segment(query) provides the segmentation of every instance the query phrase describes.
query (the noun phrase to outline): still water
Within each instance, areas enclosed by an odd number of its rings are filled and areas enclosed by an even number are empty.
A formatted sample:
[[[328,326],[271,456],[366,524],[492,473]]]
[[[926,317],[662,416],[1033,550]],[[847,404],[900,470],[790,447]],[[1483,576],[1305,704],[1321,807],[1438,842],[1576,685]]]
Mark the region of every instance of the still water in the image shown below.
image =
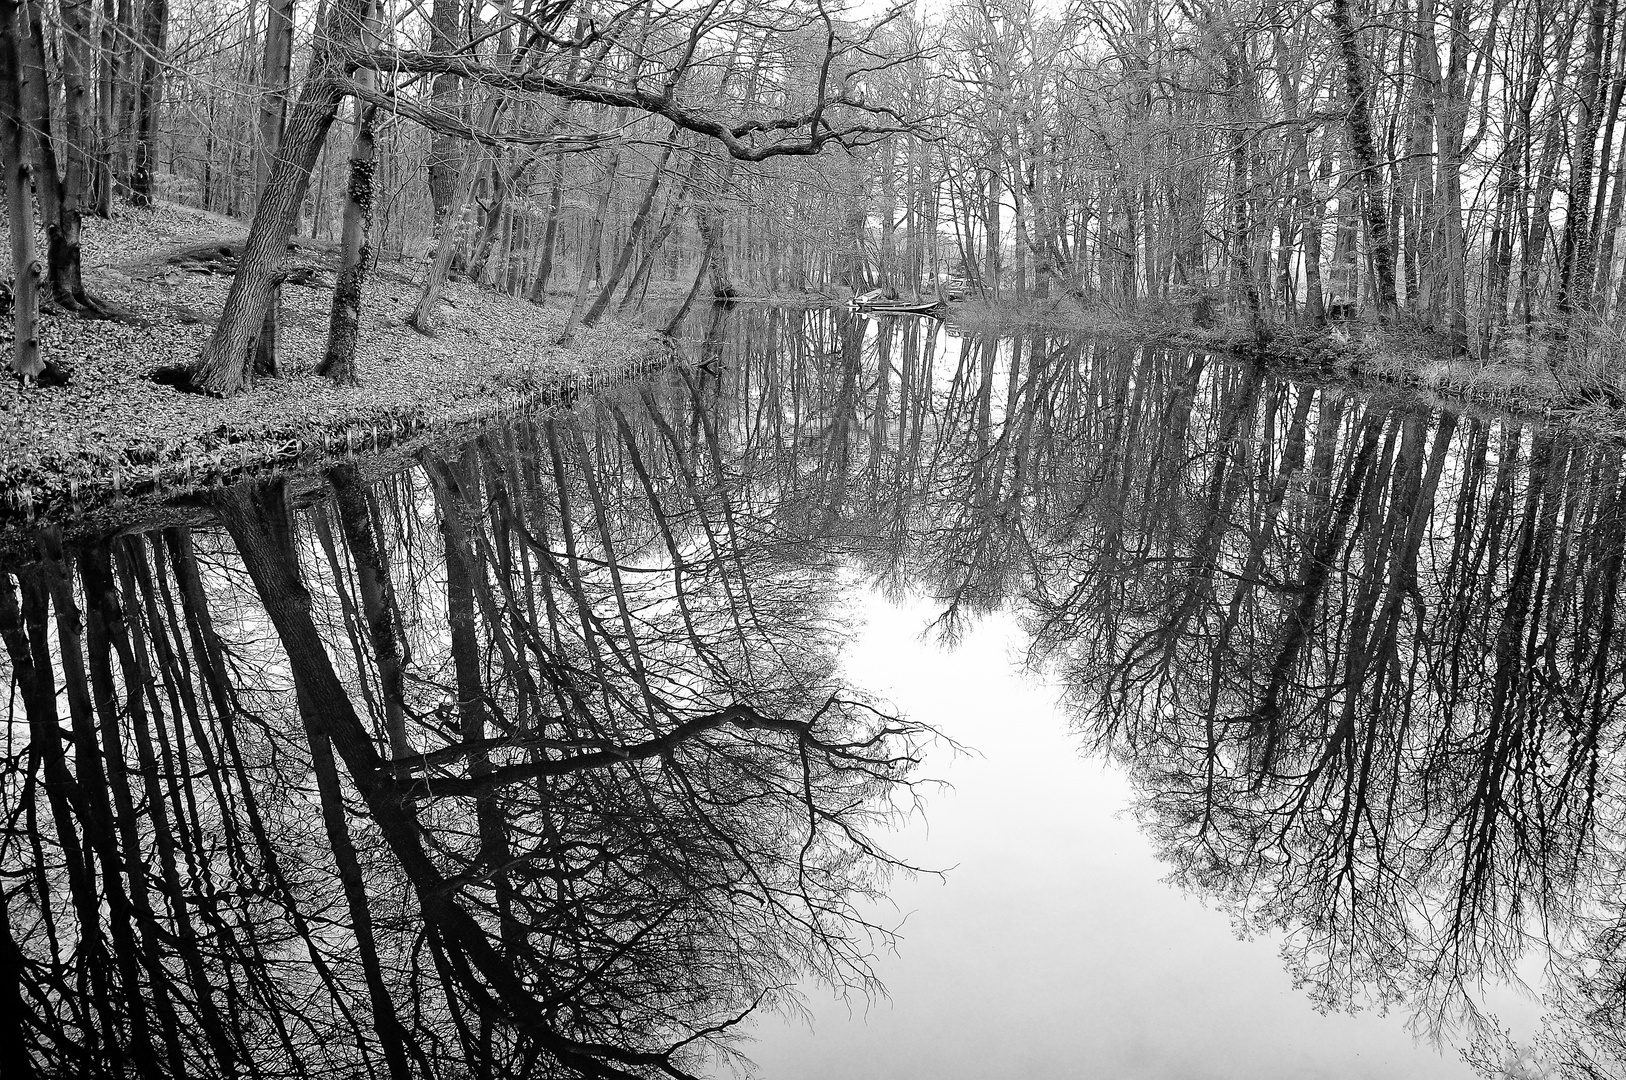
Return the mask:
[[[968,338],[934,323],[744,309],[702,320],[683,367],[545,419],[192,497],[104,536],[46,531],[11,550],[0,579],[0,630],[13,689],[3,783],[1,1039],[49,1075],[722,1076],[754,1057],[765,1077],[1374,1076],[1620,1075],[1623,1049],[1620,565],[1626,542],[1620,451],[1516,424],[1279,379],[1207,357],[1062,337]]]

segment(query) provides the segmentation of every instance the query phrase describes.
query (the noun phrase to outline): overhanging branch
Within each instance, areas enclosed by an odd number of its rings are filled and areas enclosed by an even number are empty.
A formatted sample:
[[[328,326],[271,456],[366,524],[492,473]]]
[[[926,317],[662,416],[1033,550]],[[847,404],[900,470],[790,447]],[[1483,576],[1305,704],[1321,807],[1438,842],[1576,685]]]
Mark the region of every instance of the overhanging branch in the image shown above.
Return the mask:
[[[669,89],[657,93],[640,87],[614,87],[488,64],[465,54],[366,49],[345,49],[346,59],[355,65],[390,73],[453,74],[496,90],[545,94],[567,100],[624,108],[664,117],[683,129],[715,139],[737,160],[760,161],[775,157],[818,155],[827,145],[861,146],[889,135],[911,133],[916,126],[890,108],[870,105],[846,92],[822,97],[813,108],[801,114],[729,124],[677,101]],[[750,137],[768,131],[806,131],[805,137],[758,144]],[[835,106],[858,112],[864,119],[850,123],[831,123],[827,113]]]
[[[485,130],[462,121],[446,111],[350,80],[349,90],[356,98],[413,121],[437,133],[474,142],[491,147],[522,145],[553,147],[567,153],[588,151],[621,137],[619,132],[553,133],[538,134],[521,131],[501,133]]]

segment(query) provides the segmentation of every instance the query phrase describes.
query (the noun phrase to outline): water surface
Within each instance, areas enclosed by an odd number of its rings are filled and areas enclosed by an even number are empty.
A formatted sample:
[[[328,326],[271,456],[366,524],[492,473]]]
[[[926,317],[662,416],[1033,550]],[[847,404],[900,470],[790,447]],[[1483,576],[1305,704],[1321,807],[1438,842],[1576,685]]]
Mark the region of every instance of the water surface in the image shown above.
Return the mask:
[[[1286,380],[1210,357],[1064,337],[968,338],[930,321],[743,309],[700,319],[683,368],[560,415],[397,459],[359,461],[201,495],[183,528],[171,516],[65,544],[49,529],[7,565],[0,614],[15,690],[5,776],[5,910],[30,1052],[50,1073],[440,1075],[717,1073],[748,1030],[766,1076],[1467,1075],[1459,1049],[1493,1069],[1513,1059],[1487,1009],[1529,1043],[1540,1011],[1505,987],[1539,977],[1553,1067],[1621,1069],[1619,573],[1626,532],[1619,451],[1534,428]],[[811,1005],[813,1035],[779,1023],[800,990]],[[1444,1039],[1443,1057],[1408,1032]]]

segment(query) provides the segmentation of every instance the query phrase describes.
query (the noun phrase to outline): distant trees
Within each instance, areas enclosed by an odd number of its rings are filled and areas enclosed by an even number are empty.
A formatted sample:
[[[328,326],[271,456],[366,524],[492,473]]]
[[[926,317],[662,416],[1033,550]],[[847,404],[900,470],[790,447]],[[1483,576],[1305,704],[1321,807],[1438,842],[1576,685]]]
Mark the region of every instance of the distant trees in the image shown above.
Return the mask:
[[[11,80],[15,84],[0,93],[18,95],[18,117],[26,132],[26,157],[16,160],[27,165],[40,212],[36,224],[44,230],[47,240],[43,279],[44,299],[60,311],[91,317],[105,316],[109,311],[85,292],[81,270],[81,218],[84,207],[93,199],[95,178],[86,153],[86,134],[93,129],[85,114],[84,74],[90,64],[88,49],[81,35],[65,28],[58,43],[40,1],[17,3],[7,28],[17,41],[19,63]],[[143,76],[130,82],[134,102],[155,102],[163,81],[155,62]],[[144,28],[157,44],[163,40],[165,10],[162,0],[153,0]],[[55,82],[62,82],[65,123],[59,130],[54,123]],[[83,14],[78,5],[62,3],[63,20],[78,20]],[[138,114],[138,123],[152,124],[151,111]]]
[[[444,210],[444,163],[433,157],[430,170],[437,220],[462,209],[487,167],[479,144],[573,141],[527,125],[529,94],[615,110],[605,120],[621,128],[632,114],[647,114],[720,144],[731,157],[752,161],[817,154],[827,146],[860,146],[908,128],[892,109],[866,102],[861,79],[865,70],[892,62],[867,49],[874,32],[840,29],[828,13],[712,5],[692,13],[657,9],[647,0],[637,0],[609,12],[602,22],[573,19],[573,9],[562,5],[532,13],[503,11],[482,37],[490,42],[488,57],[478,46],[425,52],[397,48],[363,49],[364,3],[334,4],[317,33],[307,75],[264,190],[218,326],[190,378],[198,389],[225,395],[240,389],[252,375],[247,360],[258,327],[266,316],[280,263],[325,138],[343,100],[359,87],[350,75],[361,66],[410,79],[435,76],[432,100],[415,115],[436,133],[436,148],[452,133],[472,143]],[[773,87],[761,95],[763,49],[749,75],[735,71],[739,57],[776,35],[804,42],[807,51],[792,53]],[[484,99],[476,124],[445,114],[448,76]],[[463,237],[444,219],[425,301],[431,304],[436,282],[447,271]],[[598,211],[591,216],[586,245],[598,259],[603,216],[616,174],[617,151],[611,150]],[[590,67],[578,77],[575,63],[584,52],[593,57]],[[579,297],[595,273],[584,261]],[[434,40],[443,44],[447,29],[437,15]],[[495,127],[505,113],[517,121],[508,131]],[[797,76],[804,70],[814,73],[799,87]],[[421,304],[417,325],[428,327]]]
[[[929,163],[933,202],[946,214],[939,242],[959,276],[988,293],[1063,288],[1092,303],[1192,305],[1194,293],[1229,299],[1245,322],[1255,287],[1266,323],[1320,322],[1331,304],[1361,307],[1410,330],[1432,333],[1457,350],[1487,353],[1514,339],[1541,349],[1570,379],[1592,378],[1599,351],[1573,347],[1622,314],[1620,104],[1626,62],[1618,13],[1609,3],[1352,0],[1164,5],[1077,0],[1038,12],[991,0],[960,0],[943,14],[944,43],[923,67],[939,73],[945,123],[936,142],[901,139],[887,160]],[[874,179],[867,186],[869,232],[879,233],[898,200]]]
[[[108,309],[85,292],[81,268],[81,215],[95,193],[95,175],[87,148],[92,125],[88,122],[85,80],[90,62],[84,4],[63,0],[60,6],[63,28],[59,43],[49,31],[42,1],[19,0],[0,9],[0,139],[4,139],[8,222],[12,248],[10,293],[13,330],[12,373],[29,384],[54,371],[38,353],[37,320],[41,299],[60,311],[91,317],[108,315]],[[143,137],[150,140],[162,77],[156,57],[131,87],[139,87],[137,112]],[[163,0],[150,0],[142,29],[149,48],[161,50],[167,9]],[[53,123],[56,82],[60,79],[65,123],[60,130]],[[34,229],[42,226],[47,240],[45,263],[37,261]],[[63,130],[61,144],[53,133]]]
[[[173,197],[257,222],[223,317],[193,378],[206,391],[228,393],[253,378],[241,360],[254,346],[271,367],[272,302],[283,242],[296,231],[350,237],[326,368],[345,379],[364,288],[355,272],[364,220],[345,150],[328,147],[327,128],[344,113],[352,151],[359,118],[371,109],[372,254],[409,255],[539,301],[567,291],[578,321],[592,322],[658,297],[884,287],[912,294],[951,277],[989,296],[1071,294],[1086,303],[1190,310],[1222,303],[1263,330],[1361,310],[1462,352],[1540,355],[1572,380],[1603,376],[1594,337],[1626,312],[1620,155],[1626,36],[1608,0],[1220,0],[1177,4],[958,0],[928,17],[897,10],[862,19],[798,0],[676,8],[632,0],[602,10],[521,0],[469,13],[456,4],[381,3],[365,42],[366,4],[295,14],[287,2],[258,5],[228,34],[211,2],[151,0],[111,12],[79,0],[18,4],[19,73],[39,66],[53,87],[18,106],[32,137],[40,220],[55,224],[46,273],[48,303],[96,313],[77,278],[77,214],[107,211],[112,192]],[[277,181],[267,150],[288,96],[304,102]],[[432,329],[435,286],[417,323]]]
[[[342,379],[353,354],[362,232],[373,200],[383,234],[366,247],[400,250],[426,235],[453,273],[466,268],[510,290],[545,297],[561,243],[566,243],[594,321],[608,312],[618,285],[626,285],[620,306],[637,303],[655,280],[681,268],[661,243],[715,220],[695,213],[723,193],[699,191],[699,160],[713,143],[728,157],[756,163],[868,145],[912,126],[877,93],[886,69],[907,59],[882,38],[896,13],[856,22],[820,5],[719,3],[689,10],[634,0],[602,10],[521,1],[466,15],[459,4],[384,5],[367,37],[367,4],[330,5],[313,14],[285,1],[253,6],[224,33],[226,13],[205,0],[178,6],[159,0],[102,9],[76,0],[39,0],[14,7],[10,24],[19,45],[16,115],[30,142],[35,185],[52,228],[46,299],[62,310],[102,314],[78,283],[78,217],[82,207],[107,215],[115,192],[138,204],[168,196],[255,220],[216,334],[193,376],[199,389],[228,394],[276,364],[274,299],[284,246],[294,231],[336,231],[349,201],[349,271],[339,291],[329,369]],[[344,155],[327,150],[327,131],[349,100],[355,124],[370,109],[372,167],[360,170],[377,195],[356,200]],[[594,170],[605,213],[584,219],[572,192]],[[729,251],[714,244],[710,265],[727,266]],[[53,113],[66,137],[50,142]],[[413,158],[428,157],[427,187]]]

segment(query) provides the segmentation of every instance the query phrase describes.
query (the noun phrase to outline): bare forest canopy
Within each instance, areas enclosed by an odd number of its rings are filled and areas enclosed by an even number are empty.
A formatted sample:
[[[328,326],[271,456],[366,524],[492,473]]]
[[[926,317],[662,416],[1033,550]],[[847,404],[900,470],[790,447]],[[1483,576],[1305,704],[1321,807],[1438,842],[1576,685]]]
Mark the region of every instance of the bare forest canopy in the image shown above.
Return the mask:
[[[341,242],[324,373],[349,381],[370,261],[402,257],[427,261],[416,325],[432,329],[438,283],[451,273],[570,308],[569,328],[664,300],[884,289],[911,295],[1039,296],[1230,323],[1262,335],[1280,324],[1342,322],[1360,313],[1457,351],[1547,366],[1580,383],[1616,378],[1615,321],[1626,300],[1622,245],[1626,26],[1616,0],[1056,0],[956,0],[913,8],[837,8],[816,0],[465,3],[461,0],[172,1],[2,0],[0,17],[0,125],[12,222],[15,369],[30,379],[44,372],[31,318],[38,283],[55,309],[95,316],[105,307],[78,274],[79,221],[124,199],[166,198],[253,221],[218,327],[190,376],[198,389],[227,394],[276,369],[276,297],[290,236],[309,233]],[[45,230],[43,259],[28,221]]]

